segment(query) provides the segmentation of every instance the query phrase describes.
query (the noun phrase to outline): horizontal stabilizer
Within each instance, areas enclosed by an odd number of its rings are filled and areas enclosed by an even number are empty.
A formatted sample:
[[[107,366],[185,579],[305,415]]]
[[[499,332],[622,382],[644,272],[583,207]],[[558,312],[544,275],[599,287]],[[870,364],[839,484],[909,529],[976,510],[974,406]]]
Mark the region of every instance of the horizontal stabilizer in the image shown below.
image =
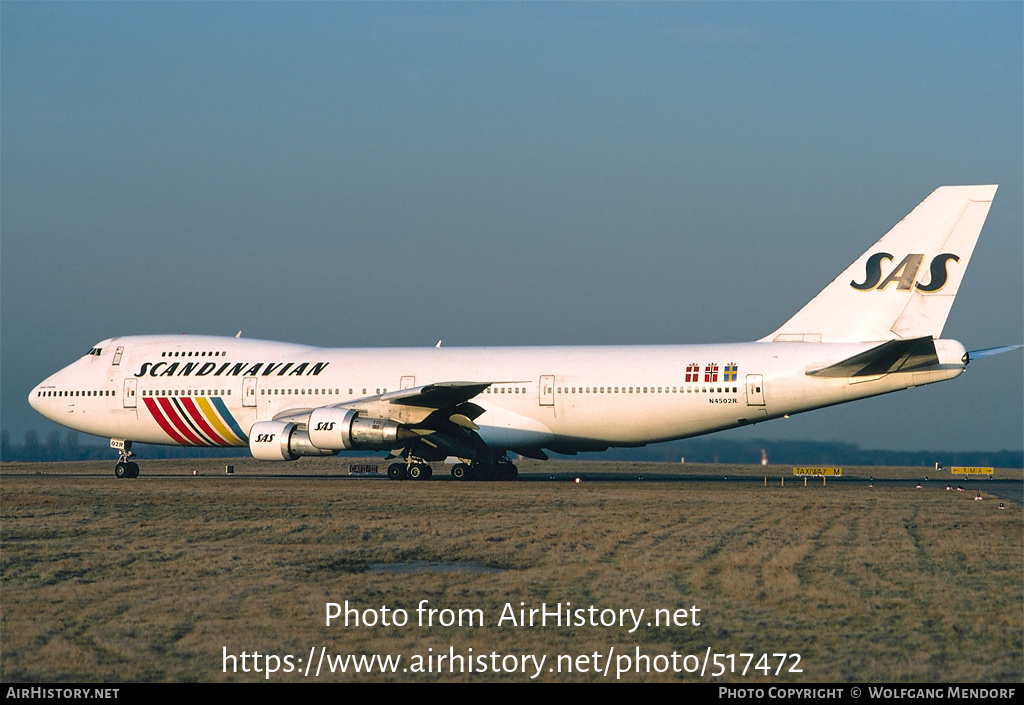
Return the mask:
[[[883,375],[899,371],[907,371],[937,365],[939,361],[933,340],[930,336],[907,340],[892,340],[829,366],[807,371],[806,375],[833,378],[848,378]]]

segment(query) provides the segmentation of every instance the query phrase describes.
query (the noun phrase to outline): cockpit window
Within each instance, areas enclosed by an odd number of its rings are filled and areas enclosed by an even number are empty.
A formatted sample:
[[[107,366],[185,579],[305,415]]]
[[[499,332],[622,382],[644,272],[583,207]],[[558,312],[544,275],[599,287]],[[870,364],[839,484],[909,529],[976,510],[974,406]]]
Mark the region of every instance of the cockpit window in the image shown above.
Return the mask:
[[[94,347],[88,352],[88,355],[93,356],[100,356],[103,349]]]

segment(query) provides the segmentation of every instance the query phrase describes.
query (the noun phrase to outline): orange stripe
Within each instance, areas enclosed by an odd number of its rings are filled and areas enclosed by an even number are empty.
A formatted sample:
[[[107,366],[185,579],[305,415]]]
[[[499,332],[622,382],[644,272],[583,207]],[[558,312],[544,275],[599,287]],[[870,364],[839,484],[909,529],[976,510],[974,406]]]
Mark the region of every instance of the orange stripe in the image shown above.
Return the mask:
[[[180,400],[182,404],[188,412],[192,419],[198,424],[201,429],[216,445],[226,446],[231,445],[216,434],[207,422],[202,413],[196,406],[194,402],[191,398],[185,397]]]

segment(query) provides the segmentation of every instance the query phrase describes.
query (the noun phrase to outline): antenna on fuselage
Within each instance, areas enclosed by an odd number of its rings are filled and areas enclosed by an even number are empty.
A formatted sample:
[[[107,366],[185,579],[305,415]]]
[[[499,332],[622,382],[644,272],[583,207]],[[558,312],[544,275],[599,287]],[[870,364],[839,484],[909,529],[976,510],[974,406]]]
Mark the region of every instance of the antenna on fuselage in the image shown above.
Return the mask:
[[[243,331],[239,330],[234,337],[236,338],[240,338],[242,334],[242,332]]]
[[[442,340],[439,339],[435,346],[435,348],[441,348],[442,346]]]

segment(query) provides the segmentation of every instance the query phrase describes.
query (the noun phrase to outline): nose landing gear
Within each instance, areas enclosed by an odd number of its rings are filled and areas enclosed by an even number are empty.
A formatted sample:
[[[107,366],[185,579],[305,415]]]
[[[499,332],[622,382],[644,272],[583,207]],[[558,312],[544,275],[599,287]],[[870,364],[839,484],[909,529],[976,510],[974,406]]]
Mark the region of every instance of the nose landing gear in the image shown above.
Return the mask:
[[[133,462],[118,462],[115,466],[115,476],[120,479],[129,478],[137,478],[139,474],[139,467],[137,463]]]
[[[131,451],[132,440],[111,439],[111,446],[119,451],[119,460],[115,466],[114,474],[118,479],[133,478],[137,478],[139,474],[139,465],[129,459],[136,456]]]

